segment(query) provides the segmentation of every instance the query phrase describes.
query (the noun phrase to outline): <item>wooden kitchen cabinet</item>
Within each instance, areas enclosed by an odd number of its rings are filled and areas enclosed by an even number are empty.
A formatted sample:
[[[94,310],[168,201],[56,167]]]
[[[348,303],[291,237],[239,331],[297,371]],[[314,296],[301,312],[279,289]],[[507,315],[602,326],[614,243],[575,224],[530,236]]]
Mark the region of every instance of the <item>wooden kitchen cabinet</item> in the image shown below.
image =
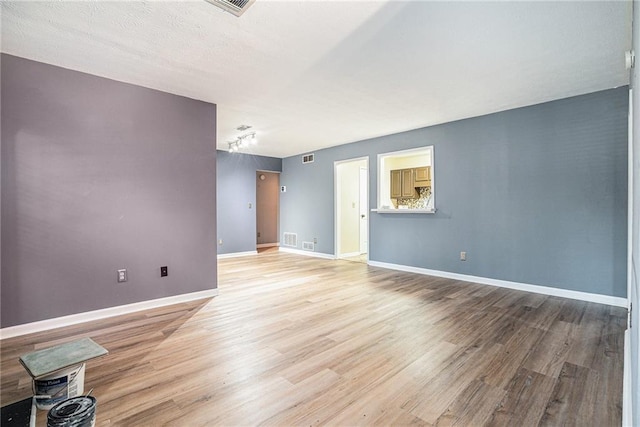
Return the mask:
[[[390,197],[395,199],[402,198],[418,198],[418,193],[414,184],[414,169],[402,169],[398,170],[391,170],[391,180]]]
[[[390,172],[391,176],[391,180],[390,197],[396,199],[402,197],[402,177],[401,170],[391,170]]]
[[[414,183],[415,187],[431,187],[431,166],[426,166],[422,167],[415,168]]]
[[[414,169],[401,169],[402,179],[402,198],[417,198],[418,194],[414,185]]]

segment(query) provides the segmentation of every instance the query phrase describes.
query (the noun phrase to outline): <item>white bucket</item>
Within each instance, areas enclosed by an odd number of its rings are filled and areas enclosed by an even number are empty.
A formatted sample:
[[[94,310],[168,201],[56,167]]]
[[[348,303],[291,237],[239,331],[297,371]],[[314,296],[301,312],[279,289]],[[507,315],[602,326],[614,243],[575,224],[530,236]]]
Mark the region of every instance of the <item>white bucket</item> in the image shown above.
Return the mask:
[[[47,415],[47,427],[95,427],[96,409],[97,400],[92,396],[82,396],[68,399],[56,405],[50,409]]]
[[[36,405],[38,409],[50,409],[56,404],[67,399],[83,394],[84,390],[85,363],[81,364],[59,370],[47,375],[33,380],[33,390],[36,397]]]

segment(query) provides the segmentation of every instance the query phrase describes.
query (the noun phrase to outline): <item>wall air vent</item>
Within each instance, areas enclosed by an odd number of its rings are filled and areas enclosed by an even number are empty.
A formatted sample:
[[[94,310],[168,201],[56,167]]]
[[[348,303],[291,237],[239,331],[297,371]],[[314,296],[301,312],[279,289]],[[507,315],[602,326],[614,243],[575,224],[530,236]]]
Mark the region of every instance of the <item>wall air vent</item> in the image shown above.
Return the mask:
[[[283,233],[283,244],[284,246],[297,247],[297,234],[288,232],[284,232],[286,233]]]
[[[314,162],[314,154],[308,154],[302,156],[302,163],[310,163]]]
[[[302,242],[302,246],[303,250],[314,251],[314,243],[312,242]]]
[[[256,0],[205,0],[208,2],[238,17],[240,17]]]

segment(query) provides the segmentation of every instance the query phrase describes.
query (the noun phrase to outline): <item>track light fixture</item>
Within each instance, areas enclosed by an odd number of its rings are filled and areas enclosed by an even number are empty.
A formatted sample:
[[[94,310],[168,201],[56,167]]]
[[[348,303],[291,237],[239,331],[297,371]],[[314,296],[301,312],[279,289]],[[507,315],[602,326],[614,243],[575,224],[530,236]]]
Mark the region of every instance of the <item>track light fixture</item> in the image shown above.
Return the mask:
[[[257,138],[255,132],[251,132],[237,137],[234,141],[228,142],[229,152],[237,152],[241,149],[257,144]]]

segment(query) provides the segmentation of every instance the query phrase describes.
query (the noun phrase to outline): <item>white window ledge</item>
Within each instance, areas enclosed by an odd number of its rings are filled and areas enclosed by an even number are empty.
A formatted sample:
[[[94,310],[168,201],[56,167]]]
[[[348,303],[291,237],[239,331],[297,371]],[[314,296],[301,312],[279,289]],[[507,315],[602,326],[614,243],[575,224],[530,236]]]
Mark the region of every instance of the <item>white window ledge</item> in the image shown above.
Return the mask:
[[[433,214],[437,211],[434,209],[386,209],[380,208],[378,209],[371,209],[371,213],[372,212],[383,214]]]

